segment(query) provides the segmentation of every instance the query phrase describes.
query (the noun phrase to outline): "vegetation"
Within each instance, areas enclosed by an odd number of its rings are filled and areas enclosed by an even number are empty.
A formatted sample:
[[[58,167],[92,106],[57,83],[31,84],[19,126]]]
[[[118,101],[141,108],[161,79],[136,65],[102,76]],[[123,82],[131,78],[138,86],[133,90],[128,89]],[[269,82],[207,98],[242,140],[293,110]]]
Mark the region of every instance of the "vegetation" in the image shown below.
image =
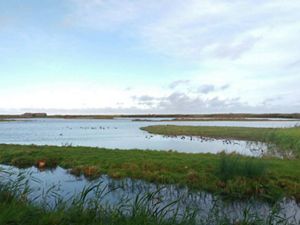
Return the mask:
[[[16,118],[22,119],[27,118],[25,119],[43,118],[48,118],[67,119],[114,119],[115,116],[111,115],[48,115],[44,113],[23,113],[25,114],[17,115],[0,115],[0,120],[3,119],[18,119]]]
[[[150,194],[143,196],[138,196],[136,200],[131,205],[125,204],[121,201],[114,209],[101,203],[101,197],[106,194],[96,185],[87,187],[77,196],[73,196],[69,202],[63,201],[56,197],[57,204],[51,207],[47,202],[43,202],[37,205],[27,197],[30,192],[29,188],[20,187],[19,183],[7,184],[0,184],[0,224],[3,225],[19,224],[26,225],[63,225],[67,224],[80,225],[163,225],[179,225],[196,224],[193,215],[188,215],[176,220],[177,215],[175,214],[170,218],[165,217],[165,215],[175,203],[171,204],[167,207],[162,209],[157,207],[151,210],[150,203],[155,196]],[[86,199],[87,195],[92,192],[96,194],[95,199]],[[13,189],[16,185],[18,189]],[[121,211],[126,207],[126,211]],[[25,191],[19,191],[23,188]],[[96,196],[102,194],[102,196]]]
[[[0,119],[0,122],[12,122],[16,120],[7,119],[3,120],[4,119]]]
[[[212,118],[210,119],[223,118],[229,120],[233,118],[241,118],[239,119],[248,118],[275,118],[296,119],[300,119],[300,113],[285,114],[279,113],[260,114],[242,113],[227,113],[223,114],[153,114],[133,115],[121,115],[125,117],[140,118],[171,118],[169,117],[176,118]]]
[[[244,165],[244,168],[228,177],[222,178],[223,174],[217,173],[224,165],[224,157],[234,160],[238,157],[234,154],[224,156],[223,154],[192,154],[173,152],[157,151],[125,150],[115,150],[99,148],[81,147],[28,146],[16,145],[2,145],[0,147],[0,163],[14,165],[20,167],[25,167],[36,165],[50,167],[60,166],[71,169],[73,174],[83,174],[91,178],[99,176],[101,174],[107,174],[114,178],[119,178],[130,177],[165,184],[170,183],[182,185],[186,185],[191,188],[204,190],[231,198],[244,198],[252,196],[269,200],[274,201],[284,196],[293,197],[300,201],[300,165],[299,160],[283,160],[275,158],[255,158],[238,156],[239,165]],[[260,165],[263,160],[264,172],[260,173],[255,172],[255,165]],[[229,167],[229,171],[235,170]],[[41,161],[45,163],[40,165]]]
[[[280,152],[283,156],[287,157],[291,155],[290,153],[292,152],[295,158],[300,159],[300,127],[286,128],[260,128],[238,127],[225,127],[203,126],[185,126],[163,125],[158,125],[156,126],[150,126],[142,128],[141,129],[149,132],[154,134],[169,135],[173,136],[179,135],[198,136],[202,136],[220,139],[234,139],[241,140],[258,141],[268,143],[274,146],[276,151]]]
[[[20,225],[64,225],[68,224],[77,225],[177,225],[234,225],[238,224],[247,225],[265,225],[269,224],[284,225],[297,225],[297,219],[293,219],[285,217],[280,213],[280,208],[274,207],[270,213],[262,216],[249,210],[250,208],[244,209],[241,217],[234,218],[226,213],[220,213],[222,209],[216,203],[206,215],[198,216],[197,212],[187,207],[180,212],[176,205],[178,201],[168,202],[163,202],[157,198],[158,191],[146,194],[142,196],[138,195],[133,201],[125,202],[121,200],[113,206],[106,205],[101,201],[107,192],[100,188],[100,184],[91,185],[84,188],[80,194],[74,196],[68,201],[61,200],[59,196],[46,190],[47,195],[55,196],[55,204],[52,205],[45,199],[38,203],[27,196],[33,191],[28,186],[28,180],[21,174],[19,174],[16,181],[11,181],[7,183],[0,183],[0,225]],[[90,193],[94,194],[92,198],[86,198]]]
[[[226,182],[231,179],[235,177],[256,178],[265,176],[266,174],[266,170],[267,166],[266,162],[262,160],[256,161],[249,159],[241,160],[241,156],[237,155],[231,156],[233,157],[228,157],[226,154],[222,153],[221,156],[220,162],[217,168],[216,174],[220,179],[221,180]]]
[[[239,113],[219,114],[149,114],[131,115],[133,114],[125,115],[127,114],[119,115],[48,115],[44,113],[25,113],[20,115],[0,115],[0,119],[14,118],[53,118],[76,119],[112,119],[116,117],[142,118],[175,118],[178,120],[182,120],[182,118],[187,119],[191,119],[226,120],[243,120],[246,118],[250,118],[255,119],[260,118],[262,119],[269,118],[296,119],[300,119],[300,113],[286,114],[279,114],[281,113],[273,114],[251,114],[245,113],[237,114]]]

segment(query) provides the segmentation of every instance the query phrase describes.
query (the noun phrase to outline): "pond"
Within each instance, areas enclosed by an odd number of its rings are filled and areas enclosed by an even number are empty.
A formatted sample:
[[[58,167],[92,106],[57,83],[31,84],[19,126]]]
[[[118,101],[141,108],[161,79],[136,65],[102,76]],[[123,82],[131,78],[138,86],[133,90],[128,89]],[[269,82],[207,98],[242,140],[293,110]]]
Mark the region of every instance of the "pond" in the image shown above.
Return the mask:
[[[122,118],[118,119],[103,120],[87,119],[33,119],[21,120],[13,122],[0,122],[0,143],[13,144],[60,145],[84,146],[127,149],[175,150],[180,152],[199,153],[216,153],[221,151],[232,152],[237,152],[247,155],[259,155],[267,151],[267,146],[261,143],[231,140],[221,140],[185,137],[181,136],[177,138],[165,137],[158,135],[151,135],[144,131],[140,130],[140,127],[163,124],[203,126],[232,126],[255,127],[292,127],[299,123],[299,121],[275,121],[201,121],[166,121],[162,122],[158,121],[134,121],[128,118]]]
[[[289,218],[290,221],[296,224],[300,223],[300,206],[294,200],[284,199],[271,206],[272,205],[255,200],[235,201],[226,201],[206,192],[192,191],[185,187],[181,187],[174,185],[160,185],[139,180],[128,179],[121,179],[117,180],[104,175],[97,179],[92,181],[87,179],[83,176],[72,176],[69,171],[59,167],[51,170],[40,171],[36,168],[32,167],[25,169],[20,169],[10,166],[0,165],[0,174],[1,178],[0,183],[12,183],[19,179],[23,182],[28,181],[28,185],[32,191],[31,191],[28,197],[36,202],[47,203],[50,207],[54,206],[58,198],[67,202],[83,191],[85,187],[90,187],[96,184],[97,188],[87,194],[87,200],[92,199],[101,198],[101,205],[115,208],[121,204],[131,205],[138,196],[144,196],[150,193],[156,193],[151,200],[147,202],[148,207],[152,208],[165,206],[172,202],[177,201],[171,206],[173,210],[177,209],[182,212],[190,209],[196,212],[199,218],[208,217],[213,214],[217,214],[221,217],[225,215],[233,220],[243,217],[243,213],[246,211],[252,215],[256,215],[263,218],[269,217],[271,213],[276,207],[278,210],[278,215],[285,218]]]

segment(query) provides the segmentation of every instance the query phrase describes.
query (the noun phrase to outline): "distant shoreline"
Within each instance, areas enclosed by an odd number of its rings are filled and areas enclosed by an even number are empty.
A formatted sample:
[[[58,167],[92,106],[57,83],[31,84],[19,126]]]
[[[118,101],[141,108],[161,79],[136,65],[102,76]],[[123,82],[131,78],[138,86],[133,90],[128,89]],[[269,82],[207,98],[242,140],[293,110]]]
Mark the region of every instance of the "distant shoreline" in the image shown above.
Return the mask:
[[[261,114],[239,113],[217,114],[122,114],[118,115],[114,114],[110,115],[100,115],[102,114],[96,115],[48,115],[45,113],[23,113],[25,114],[13,115],[0,115],[0,121],[7,119],[44,118],[51,118],[74,119],[104,119],[127,118],[132,118],[138,121],[143,121],[144,118],[173,118],[173,121],[216,121],[216,120],[220,121],[224,120],[247,121],[262,121],[272,119],[293,119],[295,120],[300,119],[300,113],[282,114],[284,113],[271,113]]]

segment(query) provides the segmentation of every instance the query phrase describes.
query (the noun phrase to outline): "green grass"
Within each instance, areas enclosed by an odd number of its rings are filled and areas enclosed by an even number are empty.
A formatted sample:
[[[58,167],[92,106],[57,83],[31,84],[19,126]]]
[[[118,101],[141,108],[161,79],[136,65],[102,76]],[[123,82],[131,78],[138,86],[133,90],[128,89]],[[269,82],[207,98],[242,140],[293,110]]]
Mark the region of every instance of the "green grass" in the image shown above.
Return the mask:
[[[244,198],[252,196],[269,200],[274,201],[283,196],[293,196],[300,201],[300,165],[299,160],[284,160],[273,158],[255,158],[238,156],[240,163],[255,165],[263,162],[265,169],[264,174],[258,174],[258,176],[246,176],[242,173],[237,173],[225,182],[218,174],[223,155],[221,154],[191,154],[174,152],[135,150],[115,150],[99,148],[81,147],[30,146],[16,145],[2,145],[0,147],[0,163],[14,165],[20,167],[25,167],[36,165],[39,160],[45,160],[47,167],[53,167],[57,165],[72,169],[74,174],[84,174],[91,177],[96,177],[102,174],[107,174],[114,178],[119,178],[130,177],[158,183],[166,184],[170,183],[174,184],[185,185],[194,189],[203,190],[233,198]],[[236,158],[235,154],[225,156]]]
[[[244,209],[241,209],[242,216],[238,218],[232,218],[226,213],[220,213],[224,209],[215,202],[213,207],[205,214],[200,217],[196,217],[197,213],[187,206],[180,213],[177,209],[176,204],[179,200],[171,202],[163,202],[157,198],[158,191],[137,196],[132,202],[126,203],[120,200],[113,207],[105,205],[101,200],[106,194],[98,184],[85,187],[82,192],[74,196],[68,201],[63,201],[56,197],[56,204],[53,206],[48,205],[45,199],[38,202],[30,200],[28,196],[32,191],[27,185],[27,180],[21,175],[18,175],[18,181],[13,181],[4,184],[0,182],[0,224],[3,225],[99,225],[209,225],[213,224],[218,225],[268,225],[272,224],[281,225],[296,225],[298,220],[285,217],[280,214],[280,208],[274,206],[270,214],[262,216],[254,212],[250,212],[251,204]],[[95,197],[90,199],[86,198],[89,193],[95,193]],[[159,205],[163,203],[163,208]]]
[[[222,153],[220,162],[217,168],[216,174],[222,181],[226,182],[231,179],[235,177],[256,178],[262,177],[266,175],[267,163],[263,160],[255,161],[250,159],[246,159],[244,160],[238,155],[230,157],[229,158],[226,154]]]
[[[286,128],[260,128],[238,127],[225,127],[203,126],[186,126],[164,125],[159,125],[155,126],[151,126],[140,128],[153,134],[168,135],[177,135],[200,136],[209,137],[213,138],[222,139],[234,139],[241,140],[258,141],[268,143],[274,145],[279,153],[284,156],[290,156],[290,152],[292,152],[294,156],[299,159],[300,157],[300,127]]]
[[[3,225],[40,225],[64,225],[68,224],[77,225],[180,225],[197,224],[192,221],[182,221],[174,222],[173,219],[165,220],[161,221],[161,219],[155,217],[148,213],[147,214],[141,210],[140,210],[134,215],[129,216],[123,215],[117,211],[113,212],[103,210],[99,212],[92,209],[81,209],[74,206],[65,210],[58,209],[50,211],[45,210],[39,207],[16,201],[8,203],[0,202],[0,224]]]
[[[32,191],[27,186],[20,183],[26,183],[26,179],[22,178],[15,182],[11,182],[7,184],[0,184],[0,224],[3,225],[87,225],[188,225],[186,224],[196,225],[195,219],[193,215],[186,212],[184,217],[179,218],[175,212],[171,217],[167,218],[165,215],[176,202],[170,203],[168,207],[162,208],[150,205],[151,201],[156,197],[156,193],[149,193],[142,196],[137,196],[132,203],[124,203],[122,200],[113,207],[109,207],[100,200],[106,193],[98,184],[85,187],[83,191],[77,195],[72,196],[68,202],[63,201],[56,197],[57,203],[55,206],[49,206],[46,200],[42,200],[38,203],[30,200],[28,196]],[[90,193],[96,193],[94,198],[88,199],[85,197]],[[19,191],[23,189],[27,191]],[[20,189],[15,189],[16,186]],[[127,209],[122,211],[125,207]],[[51,195],[52,193],[47,194]]]

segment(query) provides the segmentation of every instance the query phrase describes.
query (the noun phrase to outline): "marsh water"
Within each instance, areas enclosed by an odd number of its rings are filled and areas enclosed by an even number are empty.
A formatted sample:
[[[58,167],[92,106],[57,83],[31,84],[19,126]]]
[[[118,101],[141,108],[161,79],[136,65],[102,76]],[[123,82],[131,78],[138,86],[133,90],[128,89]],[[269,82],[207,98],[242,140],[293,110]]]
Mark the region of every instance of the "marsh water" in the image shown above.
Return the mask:
[[[181,187],[174,185],[158,185],[140,180],[128,179],[122,179],[116,180],[104,175],[97,179],[92,181],[87,179],[83,176],[72,176],[69,171],[59,167],[51,170],[41,171],[34,167],[24,169],[20,169],[10,166],[0,165],[0,174],[2,183],[13,183],[17,180],[24,182],[28,181],[27,185],[30,187],[29,198],[35,202],[44,204],[48,204],[50,208],[55,206],[59,198],[66,202],[74,199],[74,196],[78,196],[86,187],[90,187],[96,184],[97,188],[87,194],[87,200],[101,199],[99,203],[104,206],[113,207],[118,207],[121,205],[130,206],[138,196],[144,196],[150,193],[155,193],[152,199],[147,202],[147,206],[151,208],[162,208],[172,202],[177,202],[170,206],[170,214],[176,210],[183,212],[189,209],[195,211],[200,218],[207,217],[217,214],[221,217],[225,215],[233,220],[243,217],[243,213],[246,212],[265,218],[274,210],[278,210],[278,214],[296,224],[300,223],[300,206],[293,200],[283,199],[275,205],[271,205],[266,203],[255,200],[237,201],[226,201],[206,192],[192,191],[185,187]],[[128,210],[126,207],[122,210]]]
[[[183,136],[173,137],[167,137],[159,135],[152,135],[139,129],[144,126],[167,124],[201,126],[231,126],[254,127],[292,127],[300,123],[297,121],[280,121],[203,121],[132,121],[132,119],[123,118],[110,120],[74,119],[31,119],[0,123],[0,143],[15,144],[60,145],[87,146],[126,149],[172,150],[195,153],[207,152],[216,153],[222,151],[231,152],[235,151],[247,155],[259,155],[267,151],[268,146],[262,143],[232,140],[221,140]],[[33,191],[28,196],[38,202],[46,201],[50,206],[55,204],[58,197],[68,201],[83,191],[86,186],[97,185],[97,190],[89,193],[88,198],[94,200],[96,196],[101,198],[101,203],[114,207],[124,203],[132,203],[137,196],[142,196],[150,192],[156,192],[155,198],[149,204],[155,206],[163,207],[169,203],[179,199],[173,207],[182,211],[188,208],[196,211],[199,217],[209,217],[211,213],[230,216],[233,220],[242,217],[245,211],[256,214],[261,217],[267,217],[275,207],[257,200],[235,201],[225,201],[209,193],[192,191],[187,188],[174,185],[160,185],[147,182],[141,180],[127,179],[116,180],[104,175],[97,179],[92,181],[82,176],[73,176],[69,171],[59,167],[52,170],[41,171],[34,167],[24,169],[20,169],[10,166],[0,165],[0,182],[13,182],[20,178],[20,174],[29,181],[28,184]],[[281,215],[298,225],[300,221],[300,207],[293,199],[284,199],[276,204]],[[10,173],[1,172],[1,168]],[[103,195],[99,196],[99,191]]]
[[[122,118],[118,119],[103,120],[89,119],[30,119],[11,122],[0,122],[0,143],[13,144],[60,145],[84,146],[127,149],[173,150],[181,152],[198,153],[216,153],[221,151],[232,152],[237,152],[247,155],[259,155],[267,151],[267,147],[265,144],[247,141],[227,140],[221,140],[181,136],[175,137],[169,137],[158,135],[152,135],[139,129],[142,127],[153,125],[171,124],[176,125],[207,126],[230,126],[253,127],[291,127],[297,125],[300,121],[285,120],[254,121],[158,121],[133,121],[129,118]]]

